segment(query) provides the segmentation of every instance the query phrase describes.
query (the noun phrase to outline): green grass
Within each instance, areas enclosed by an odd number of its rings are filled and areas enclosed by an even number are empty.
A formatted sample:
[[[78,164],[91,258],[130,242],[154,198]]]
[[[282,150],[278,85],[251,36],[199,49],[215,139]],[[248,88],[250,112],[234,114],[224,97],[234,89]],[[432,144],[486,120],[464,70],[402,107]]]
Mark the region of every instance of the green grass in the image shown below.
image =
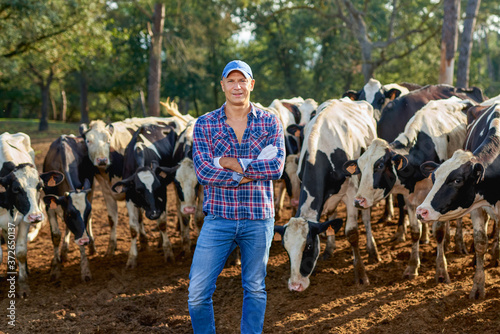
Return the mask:
[[[6,132],[12,133],[23,132],[29,135],[31,139],[44,139],[55,138],[63,134],[70,134],[79,135],[79,123],[66,123],[55,121],[49,121],[49,129],[46,131],[38,131],[39,123],[39,119],[18,119],[0,118],[0,134]]]

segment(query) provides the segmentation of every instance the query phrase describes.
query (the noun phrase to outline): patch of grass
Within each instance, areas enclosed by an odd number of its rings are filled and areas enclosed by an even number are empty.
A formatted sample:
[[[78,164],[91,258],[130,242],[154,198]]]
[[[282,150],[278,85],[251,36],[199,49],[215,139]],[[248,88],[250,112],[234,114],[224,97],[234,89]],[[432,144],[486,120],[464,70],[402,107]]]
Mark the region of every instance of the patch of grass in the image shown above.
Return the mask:
[[[70,134],[79,135],[79,123],[65,123],[57,121],[49,121],[49,129],[46,131],[38,131],[39,123],[39,119],[20,119],[0,118],[0,134],[6,132],[12,133],[23,132],[29,135],[31,139],[43,139],[54,138],[64,134]]]

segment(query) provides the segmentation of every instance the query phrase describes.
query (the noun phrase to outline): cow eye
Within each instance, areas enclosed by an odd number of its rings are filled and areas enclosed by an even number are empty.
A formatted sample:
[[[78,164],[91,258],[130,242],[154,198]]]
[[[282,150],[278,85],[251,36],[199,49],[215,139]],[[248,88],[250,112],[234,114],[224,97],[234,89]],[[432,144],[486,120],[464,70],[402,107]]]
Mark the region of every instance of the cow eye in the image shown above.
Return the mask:
[[[38,183],[36,187],[37,192],[38,191],[42,189],[42,183]]]
[[[454,185],[455,184],[459,184],[462,183],[462,178],[457,178],[453,180]]]
[[[13,188],[12,186],[12,192],[17,194],[18,193],[20,192],[20,188],[18,186],[14,186]]]
[[[383,169],[384,167],[384,163],[383,162],[380,162],[376,165],[376,169]]]

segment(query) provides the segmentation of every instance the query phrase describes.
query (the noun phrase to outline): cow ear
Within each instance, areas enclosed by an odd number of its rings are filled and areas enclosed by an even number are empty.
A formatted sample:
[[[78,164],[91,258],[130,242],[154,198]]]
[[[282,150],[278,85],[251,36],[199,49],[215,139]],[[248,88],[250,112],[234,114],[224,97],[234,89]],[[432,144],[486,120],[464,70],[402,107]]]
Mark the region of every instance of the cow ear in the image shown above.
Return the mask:
[[[278,225],[274,225],[274,231],[275,235],[273,240],[276,241],[283,241],[284,243],[283,239],[286,227],[287,226]]]
[[[108,131],[110,134],[111,135],[113,135],[114,131],[114,126],[111,124],[110,123],[107,127]]]
[[[10,173],[15,169],[16,165],[11,161],[5,161],[2,166],[2,167],[0,171],[0,175],[2,175],[4,176]]]
[[[43,197],[43,200],[46,205],[48,209],[56,209],[58,205],[60,205],[62,200],[60,197],[53,195],[47,195]]]
[[[85,136],[88,131],[88,125],[85,123],[81,123],[79,127],[79,132],[82,137],[85,138]]]
[[[54,187],[58,185],[64,180],[64,176],[61,172],[55,171],[51,171],[44,173],[40,174],[40,177],[43,181],[46,186],[50,187]]]
[[[91,184],[89,179],[87,177],[84,182],[84,184],[82,190],[83,191],[87,193],[91,191]]]
[[[342,98],[347,97],[351,99],[353,101],[357,101],[359,98],[359,93],[353,90],[349,90],[343,93]]]
[[[395,166],[397,171],[404,169],[408,165],[408,161],[406,157],[400,154],[395,154],[392,158],[392,160]]]
[[[401,91],[400,90],[396,88],[392,88],[384,94],[386,98],[387,98],[392,101],[393,100],[401,95]]]
[[[318,233],[324,232],[328,230],[331,227],[333,229],[334,233],[338,232],[343,225],[343,221],[341,218],[337,218],[332,220],[317,224],[318,228]]]
[[[288,133],[296,137],[300,138],[302,132],[305,126],[296,124],[292,124],[288,126],[286,130],[287,130]]]
[[[6,191],[6,189],[4,183],[5,178],[1,177],[0,178],[0,193],[5,193]]]
[[[127,192],[128,188],[130,185],[130,179],[126,179],[115,183],[112,187],[112,190],[117,193],[123,193]]]
[[[179,167],[179,165],[177,165],[173,167],[163,167],[159,166],[154,169],[155,173],[160,179],[161,181],[166,183],[167,184],[168,184],[173,181],[176,172]]]
[[[347,160],[343,165],[343,169],[345,176],[350,176],[360,174],[360,170],[357,163],[357,160]]]
[[[476,180],[476,184],[483,180],[484,174],[484,166],[480,163],[475,163],[473,167],[473,174]]]
[[[430,176],[440,165],[432,161],[427,161],[420,165],[420,168],[421,172],[426,178]]]

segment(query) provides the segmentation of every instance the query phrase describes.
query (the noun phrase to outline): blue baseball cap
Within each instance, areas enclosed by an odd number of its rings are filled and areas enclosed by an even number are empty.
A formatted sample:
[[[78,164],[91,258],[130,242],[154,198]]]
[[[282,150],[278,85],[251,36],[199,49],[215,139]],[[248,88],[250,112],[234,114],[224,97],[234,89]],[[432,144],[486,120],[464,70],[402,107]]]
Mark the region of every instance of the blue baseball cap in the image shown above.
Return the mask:
[[[223,71],[221,79],[227,77],[232,71],[237,70],[241,72],[247,79],[253,79],[253,75],[250,66],[246,63],[240,60],[233,60],[226,65]]]

